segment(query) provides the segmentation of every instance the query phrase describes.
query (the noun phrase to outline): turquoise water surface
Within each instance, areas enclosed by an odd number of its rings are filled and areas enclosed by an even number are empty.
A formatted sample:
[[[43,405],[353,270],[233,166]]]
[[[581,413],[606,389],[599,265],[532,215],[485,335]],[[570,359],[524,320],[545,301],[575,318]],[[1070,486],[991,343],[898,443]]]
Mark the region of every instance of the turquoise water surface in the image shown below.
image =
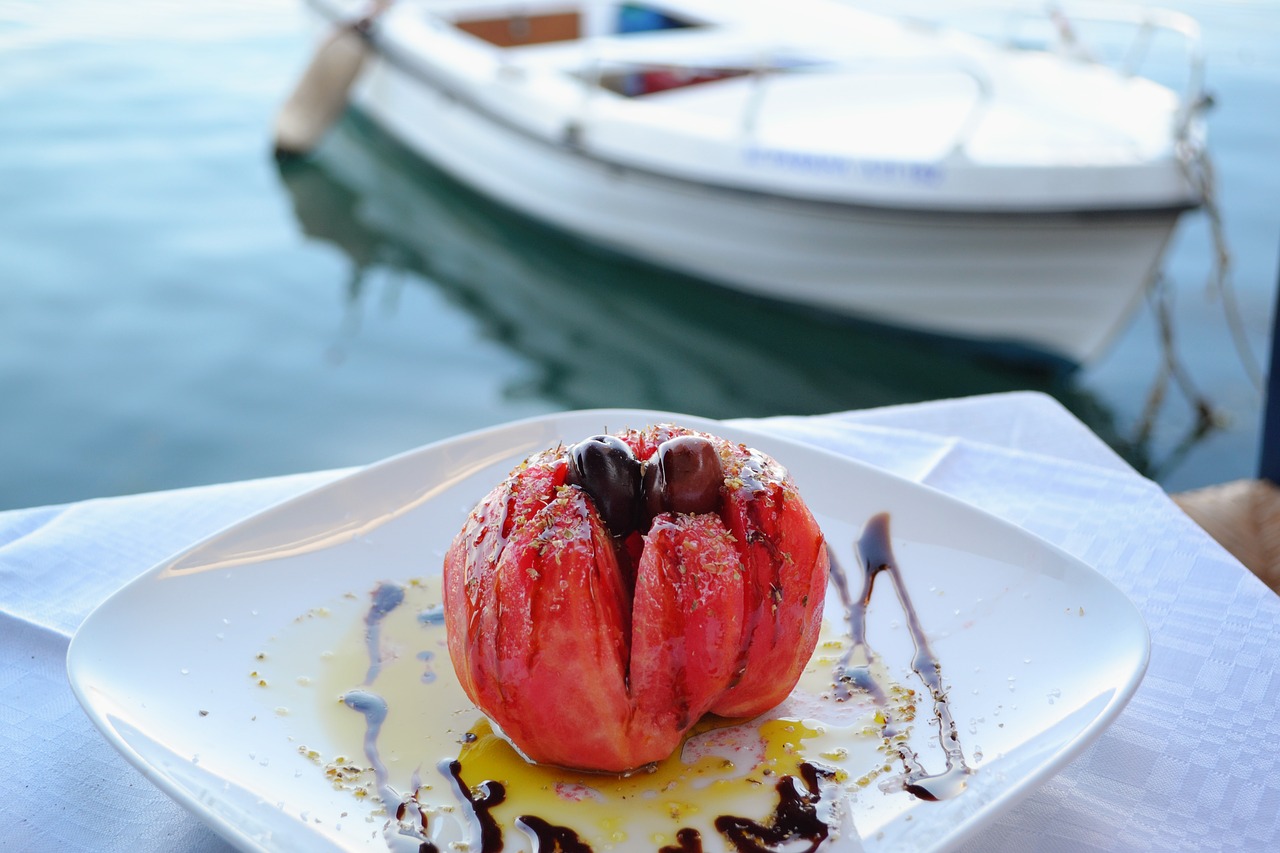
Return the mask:
[[[314,160],[280,166],[269,152],[271,119],[308,58],[312,38],[296,0],[141,0],[125,5],[72,0],[0,3],[0,509],[358,464],[480,426],[559,409],[615,405],[663,408],[717,417],[818,412],[1022,388],[1052,392],[1139,467],[1172,490],[1249,476],[1256,464],[1261,398],[1237,352],[1220,300],[1206,289],[1214,252],[1203,213],[1184,219],[1167,264],[1178,357],[1218,421],[1199,436],[1195,409],[1174,384],[1146,426],[1143,414],[1162,362],[1153,311],[1145,308],[1102,361],[1063,382],[958,357],[951,350],[876,329],[829,323],[738,298],[592,250],[481,200],[422,164],[358,118],[345,119]],[[1265,363],[1280,250],[1280,6],[1269,0],[1184,2],[1166,4],[1194,14],[1204,27],[1210,85],[1218,104],[1209,121],[1246,348]]]

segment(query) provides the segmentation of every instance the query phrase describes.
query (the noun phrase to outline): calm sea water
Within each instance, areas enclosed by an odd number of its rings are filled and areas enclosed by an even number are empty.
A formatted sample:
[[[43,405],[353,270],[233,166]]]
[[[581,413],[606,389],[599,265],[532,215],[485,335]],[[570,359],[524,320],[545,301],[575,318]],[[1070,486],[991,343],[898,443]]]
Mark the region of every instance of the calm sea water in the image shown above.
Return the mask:
[[[615,405],[665,408],[714,416],[810,413],[1021,388],[1052,392],[1144,471],[1172,490],[1253,475],[1256,465],[1261,397],[1241,363],[1220,301],[1205,288],[1214,253],[1203,214],[1186,218],[1167,261],[1178,358],[1221,422],[1197,436],[1195,409],[1175,385],[1148,425],[1143,414],[1163,358],[1153,313],[1144,309],[1102,362],[1059,384],[978,363],[879,330],[858,331],[737,299],[598,253],[475,198],[355,119],[344,122],[313,161],[280,168],[269,154],[270,120],[309,56],[310,38],[295,0],[136,0],[126,6],[79,0],[0,0],[0,509],[364,463],[465,430],[557,409]],[[1234,284],[1251,357],[1266,364],[1280,246],[1280,4],[1267,0],[1185,2],[1165,4],[1194,14],[1204,27],[1210,86],[1219,101],[1210,122]]]

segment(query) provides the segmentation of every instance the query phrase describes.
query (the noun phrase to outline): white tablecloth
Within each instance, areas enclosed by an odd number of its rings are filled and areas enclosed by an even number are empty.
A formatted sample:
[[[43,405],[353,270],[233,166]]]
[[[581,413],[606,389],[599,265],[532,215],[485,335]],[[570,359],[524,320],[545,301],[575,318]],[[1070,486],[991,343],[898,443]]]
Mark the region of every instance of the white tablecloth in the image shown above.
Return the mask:
[[[945,491],[1021,525],[1093,565],[1135,601],[1150,627],[1153,649],[1147,676],[1125,712],[1089,750],[970,843],[971,850],[1280,850],[1280,600],[1180,512],[1157,485],[1139,476],[1053,400],[1039,394],[1019,393],[811,417],[784,417],[751,421],[752,426],[827,447]],[[0,809],[0,847],[17,851],[225,851],[224,843],[152,787],[95,733],[68,688],[63,664],[69,639],[86,615],[112,591],[172,553],[266,506],[331,480],[342,472],[333,471],[0,513],[0,766],[5,774]]]

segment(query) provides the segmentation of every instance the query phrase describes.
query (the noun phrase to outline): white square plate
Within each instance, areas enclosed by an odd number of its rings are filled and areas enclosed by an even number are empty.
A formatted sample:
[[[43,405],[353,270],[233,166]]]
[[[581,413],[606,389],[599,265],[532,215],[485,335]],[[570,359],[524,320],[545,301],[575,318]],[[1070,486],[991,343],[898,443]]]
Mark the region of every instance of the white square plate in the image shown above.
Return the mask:
[[[1094,570],[1026,532],[933,490],[807,445],[694,417],[636,410],[596,410],[536,418],[447,440],[386,460],[237,524],[147,572],[102,604],[84,623],[70,647],[67,670],[76,696],[107,739],[150,780],[238,847],[247,850],[385,850],[401,841],[384,833],[377,797],[360,797],[342,774],[361,761],[362,720],[338,701],[333,661],[363,650],[368,593],[384,580],[404,584],[438,576],[443,553],[472,506],[519,461],[539,449],[609,430],[669,421],[715,433],[770,453],[788,468],[843,563],[852,563],[852,544],[869,517],[888,511],[901,573],[942,668],[970,775],[968,789],[953,799],[931,803],[877,784],[893,774],[873,772],[860,788],[850,776],[844,833],[827,846],[842,850],[946,849],[959,844],[1072,759],[1113,720],[1141,682],[1150,648],[1145,625],[1132,603]],[[898,602],[878,584],[868,622],[870,640],[900,684],[909,685],[912,648]],[[433,764],[450,754],[409,757],[388,752],[392,781],[403,792],[412,777],[452,796]],[[912,737],[925,764],[941,769],[942,754],[928,708],[922,707]],[[675,825],[656,831],[619,831],[611,842],[616,850],[657,851]],[[404,654],[414,672],[452,679],[447,653]],[[442,842],[472,831],[461,807],[432,823]],[[456,732],[442,741],[412,719],[398,718],[400,727],[457,752]],[[826,619],[838,629],[844,623],[838,596],[830,594]],[[506,850],[529,849],[529,837],[507,830]],[[452,711],[468,724],[480,714],[464,701]],[[703,835],[707,851],[716,849],[716,837]]]

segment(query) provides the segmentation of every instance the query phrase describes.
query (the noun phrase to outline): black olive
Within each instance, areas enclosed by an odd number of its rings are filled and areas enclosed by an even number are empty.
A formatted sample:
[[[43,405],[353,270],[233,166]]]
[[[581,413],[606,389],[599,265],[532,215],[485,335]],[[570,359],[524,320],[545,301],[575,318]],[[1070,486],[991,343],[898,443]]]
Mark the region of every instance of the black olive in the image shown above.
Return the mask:
[[[641,468],[640,464],[627,444],[615,436],[597,435],[578,443],[571,448],[566,483],[580,487],[592,497],[601,517],[614,536],[625,537],[636,528],[639,505]]]
[[[720,507],[723,473],[719,457],[713,444],[706,439],[696,436],[681,436],[662,442],[644,468],[643,486],[646,518],[651,518],[663,512],[671,512],[691,514],[714,512]]]

